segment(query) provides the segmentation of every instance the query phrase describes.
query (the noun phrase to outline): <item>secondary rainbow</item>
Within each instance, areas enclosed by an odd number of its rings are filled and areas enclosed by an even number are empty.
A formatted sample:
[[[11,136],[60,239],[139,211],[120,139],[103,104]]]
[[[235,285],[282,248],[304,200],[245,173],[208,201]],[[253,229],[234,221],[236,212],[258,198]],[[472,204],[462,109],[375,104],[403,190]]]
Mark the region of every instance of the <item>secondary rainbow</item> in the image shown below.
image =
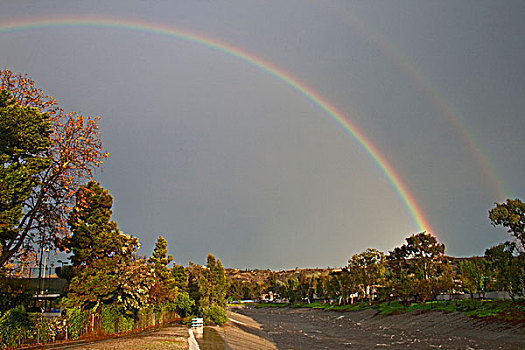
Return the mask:
[[[129,19],[100,17],[77,17],[69,16],[57,18],[47,18],[19,19],[6,22],[0,22],[0,33],[6,33],[24,30],[67,27],[85,27],[108,28],[132,30],[168,36],[203,46],[239,59],[275,77],[301,94],[325,112],[343,128],[348,134],[352,136],[379,168],[390,182],[405,205],[419,230],[431,232],[430,226],[404,183],[380,152],[348,118],[327,100],[307,85],[271,63],[263,59],[241,49],[209,37],[170,26],[162,25]]]
[[[388,42],[382,39],[380,35],[371,29],[367,23],[361,20],[354,14],[345,7],[337,3],[328,1],[324,4],[333,7],[334,13],[341,17],[345,22],[364,36],[379,49],[382,54],[396,64],[417,84],[418,88],[426,94],[441,113],[441,115],[451,123],[455,131],[459,134],[460,138],[467,146],[474,159],[478,164],[482,172],[488,181],[488,185],[492,188],[493,193],[500,202],[509,196],[509,190],[498,173],[497,169],[488,158],[479,141],[466,125],[461,115],[446,98],[435,86],[428,77],[409,60],[409,58]]]

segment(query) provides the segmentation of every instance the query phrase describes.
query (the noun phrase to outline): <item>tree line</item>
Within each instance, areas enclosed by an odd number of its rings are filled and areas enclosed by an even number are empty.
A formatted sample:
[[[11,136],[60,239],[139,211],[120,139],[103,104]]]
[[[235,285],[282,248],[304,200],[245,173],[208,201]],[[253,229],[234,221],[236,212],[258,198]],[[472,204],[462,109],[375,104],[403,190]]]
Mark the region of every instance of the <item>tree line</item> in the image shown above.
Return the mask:
[[[346,266],[327,275],[311,276],[300,274],[282,281],[275,273],[262,283],[227,281],[221,261],[212,255],[208,256],[206,266],[191,263],[186,267],[177,265],[169,267],[174,258],[168,254],[166,240],[160,235],[150,258],[142,258],[137,255],[139,240],[118,230],[117,223],[111,220],[113,197],[92,178],[108,154],[102,148],[97,118],[86,117],[74,112],[66,113],[53,98],[43,93],[28,76],[0,70],[0,221],[0,288],[2,292],[0,311],[4,312],[17,305],[27,303],[28,294],[21,284],[13,282],[13,277],[21,276],[27,261],[34,258],[36,248],[50,248],[68,253],[72,264],[56,272],[70,283],[61,304],[71,310],[93,310],[97,313],[132,319],[144,309],[171,310],[182,316],[199,315],[211,323],[222,324],[226,319],[224,308],[226,300],[272,292],[293,301],[320,299],[347,303],[359,300],[433,300],[440,294],[466,289],[472,295],[491,288],[507,291],[512,298],[523,295],[525,268],[524,242],[525,236],[525,205],[518,199],[510,199],[492,209],[489,216],[493,224],[507,227],[516,239],[487,249],[484,257],[467,259],[454,266],[444,254],[445,247],[430,234],[423,232],[406,238],[406,243],[386,253],[370,248],[351,257]]]
[[[182,317],[193,315],[203,316],[209,324],[222,324],[226,321],[224,308],[226,282],[223,267],[220,260],[209,253],[206,266],[190,263],[187,268],[180,265],[168,266],[173,260],[172,256],[168,255],[167,242],[162,236],[158,237],[152,255],[147,259],[138,257],[136,253],[139,246],[139,239],[123,233],[117,228],[117,223],[111,220],[112,196],[95,181],[91,181],[77,190],[76,203],[69,216],[68,221],[71,236],[61,242],[61,249],[71,254],[72,265],[58,274],[69,281],[66,295],[60,303],[66,307],[98,310],[105,305],[110,305],[122,315],[134,316],[142,309],[150,307],[175,311]]]
[[[116,222],[111,220],[113,197],[92,178],[109,153],[103,152],[98,125],[99,118],[89,118],[74,112],[66,113],[53,98],[43,93],[29,77],[6,70],[0,70],[0,197],[0,334],[10,309],[23,305],[29,306],[33,292],[19,280],[30,259],[36,258],[36,250],[46,248],[68,253],[71,265],[57,268],[57,274],[69,282],[66,292],[59,303],[73,315],[88,310],[115,318],[122,318],[122,323],[128,323],[144,309],[172,311],[183,317],[193,315],[203,316],[208,323],[222,324],[227,320],[224,309],[226,281],[221,261],[209,254],[206,267],[191,263],[188,267],[178,266],[168,267],[174,258],[167,254],[167,241],[160,235],[150,258],[142,258],[137,255],[139,240],[120,231]]]
[[[371,248],[351,257],[346,266],[327,273],[308,274],[301,272],[282,279],[278,273],[272,272],[264,281],[232,279],[229,280],[227,295],[230,300],[256,299],[265,294],[285,299],[291,302],[309,302],[315,299],[342,304],[352,303],[356,301],[390,301],[394,300],[409,301],[423,301],[435,300],[438,295],[461,293],[468,293],[472,299],[475,294],[484,296],[487,291],[506,291],[513,300],[525,294],[525,260],[524,243],[525,204],[518,199],[510,199],[489,210],[489,216],[494,226],[501,225],[508,228],[515,239],[504,242],[486,250],[484,257],[458,258],[446,257],[444,244],[438,242],[435,236],[425,232],[412,235],[406,239],[406,243],[387,253]]]

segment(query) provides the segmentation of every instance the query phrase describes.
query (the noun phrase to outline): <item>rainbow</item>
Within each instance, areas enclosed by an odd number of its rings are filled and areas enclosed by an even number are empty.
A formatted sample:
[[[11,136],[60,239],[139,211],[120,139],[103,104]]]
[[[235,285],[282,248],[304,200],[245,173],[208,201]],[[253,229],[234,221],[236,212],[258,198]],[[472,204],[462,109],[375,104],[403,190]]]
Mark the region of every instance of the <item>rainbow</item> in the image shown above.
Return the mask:
[[[145,22],[134,19],[91,17],[79,17],[69,16],[57,18],[46,18],[18,19],[0,23],[0,33],[7,33],[25,30],[53,28],[80,27],[89,27],[132,30],[167,36],[197,44],[241,60],[273,76],[305,97],[328,115],[346,131],[359,144],[387,178],[408,210],[419,231],[431,232],[430,226],[401,178],[390,165],[386,159],[372,143],[348,118],[327,100],[314,90],[304,83],[271,63],[263,59],[241,49],[209,37],[170,26]]]
[[[329,1],[324,4],[333,7],[334,13],[342,18],[344,22],[356,30],[365,37],[379,49],[383,55],[399,66],[431,100],[441,114],[453,127],[467,147],[485,176],[492,191],[498,200],[503,200],[508,197],[509,190],[501,179],[496,168],[487,156],[480,143],[472,132],[466,126],[461,115],[434,85],[429,78],[425,75],[404,55],[397,49],[389,43],[384,40],[365,23],[358,18],[346,8],[338,3]]]

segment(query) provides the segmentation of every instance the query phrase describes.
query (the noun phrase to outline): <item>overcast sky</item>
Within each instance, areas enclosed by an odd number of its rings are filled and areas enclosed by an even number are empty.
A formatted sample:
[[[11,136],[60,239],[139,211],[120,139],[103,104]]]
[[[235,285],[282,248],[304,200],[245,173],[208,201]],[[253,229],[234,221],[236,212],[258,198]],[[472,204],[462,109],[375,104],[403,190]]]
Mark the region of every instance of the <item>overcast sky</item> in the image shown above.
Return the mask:
[[[211,251],[228,267],[251,268],[277,268],[342,266],[354,254],[372,246],[386,252],[404,243],[404,239],[419,229],[391,183],[355,139],[308,98],[268,73],[233,56],[197,44],[162,35],[126,29],[85,27],[39,28],[0,33],[0,67],[30,75],[45,92],[55,97],[65,109],[102,117],[101,129],[104,148],[111,154],[98,178],[114,197],[114,217],[121,230],[140,237],[142,255],[150,255],[159,234],[165,237],[177,264],[202,263]],[[522,1],[305,1],[38,1],[0,0],[0,27],[7,21],[85,16],[143,22],[183,30],[231,45],[241,51],[256,55],[304,83],[336,108],[371,141],[402,180],[449,255],[457,256],[483,255],[485,249],[509,238],[504,229],[491,227],[486,213],[492,206],[508,197],[525,199],[525,7]]]

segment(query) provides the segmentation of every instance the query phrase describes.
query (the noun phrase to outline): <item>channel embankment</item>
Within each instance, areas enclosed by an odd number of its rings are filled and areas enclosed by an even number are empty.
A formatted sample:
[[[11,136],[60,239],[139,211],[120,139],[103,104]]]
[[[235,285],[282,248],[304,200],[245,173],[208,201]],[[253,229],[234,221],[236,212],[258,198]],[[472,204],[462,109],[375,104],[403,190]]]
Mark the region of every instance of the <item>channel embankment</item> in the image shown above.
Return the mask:
[[[386,316],[378,314],[377,310],[369,310],[346,312],[328,311],[312,309],[245,307],[230,308],[230,318],[245,323],[234,325],[242,330],[268,342],[279,349],[369,349],[383,347],[391,349],[430,349],[434,348],[449,349],[525,349],[525,328],[521,325],[514,325],[502,322],[494,322],[468,317],[458,312],[449,313],[418,310],[403,314]],[[250,346],[243,349],[252,349]]]

